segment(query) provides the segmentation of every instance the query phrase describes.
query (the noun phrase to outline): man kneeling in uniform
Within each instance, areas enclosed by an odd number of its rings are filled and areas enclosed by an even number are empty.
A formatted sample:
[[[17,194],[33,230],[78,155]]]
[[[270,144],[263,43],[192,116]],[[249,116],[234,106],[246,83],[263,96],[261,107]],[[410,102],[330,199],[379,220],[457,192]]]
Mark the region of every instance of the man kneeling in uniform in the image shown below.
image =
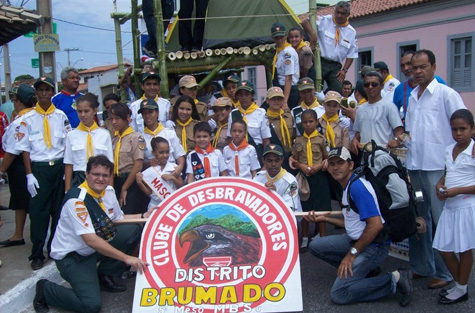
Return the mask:
[[[124,215],[120,208],[113,188],[108,185],[113,169],[113,165],[106,156],[99,155],[90,158],[87,164],[86,173],[86,180],[79,187],[70,189],[66,194],[58,224],[52,243],[51,254],[62,277],[70,284],[72,288],[67,288],[44,279],[38,281],[36,285],[36,293],[33,303],[36,312],[49,312],[49,305],[76,312],[100,312],[101,305],[100,282],[106,290],[113,292],[126,291],[126,286],[116,285],[113,278],[122,274],[126,265],[134,266],[141,272],[145,271],[148,264],[141,260],[130,255],[136,247],[140,239],[141,227],[137,224],[124,224],[116,226],[112,223],[118,220],[134,218],[147,218],[152,211],[142,214]],[[97,261],[101,264],[96,267]]]

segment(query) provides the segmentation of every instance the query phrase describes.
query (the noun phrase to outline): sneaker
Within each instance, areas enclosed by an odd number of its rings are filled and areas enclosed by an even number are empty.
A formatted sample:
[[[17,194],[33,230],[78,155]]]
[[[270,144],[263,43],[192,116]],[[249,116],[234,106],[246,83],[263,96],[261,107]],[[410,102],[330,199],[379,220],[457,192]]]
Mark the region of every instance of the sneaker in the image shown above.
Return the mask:
[[[398,272],[400,273],[400,277],[397,283],[397,288],[399,291],[403,296],[399,303],[400,306],[403,307],[407,306],[411,301],[413,296],[413,291],[412,278],[411,271],[409,270],[403,269],[399,269]]]

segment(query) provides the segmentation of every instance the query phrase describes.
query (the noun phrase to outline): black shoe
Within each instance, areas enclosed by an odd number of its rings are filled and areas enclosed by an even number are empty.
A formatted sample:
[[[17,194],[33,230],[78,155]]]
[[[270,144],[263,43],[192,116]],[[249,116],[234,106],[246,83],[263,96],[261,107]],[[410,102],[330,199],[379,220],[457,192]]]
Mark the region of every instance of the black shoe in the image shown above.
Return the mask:
[[[369,272],[366,276],[366,278],[370,278],[378,276],[381,272],[381,268],[379,266]]]
[[[38,270],[42,268],[44,264],[44,261],[41,259],[33,259],[31,263],[31,268],[34,270]]]
[[[446,297],[448,294],[448,289],[443,289],[443,290],[439,292],[439,297]]]
[[[7,239],[8,240],[1,241],[0,244],[2,246],[7,247],[20,245],[24,245],[25,243],[24,239],[17,240],[13,240]]]
[[[49,308],[45,300],[44,295],[44,283],[48,280],[44,279],[40,279],[36,284],[36,293],[33,301],[33,305],[35,312],[40,313],[44,313],[49,312]]]
[[[109,275],[99,274],[99,281],[101,285],[106,291],[111,292],[122,292],[127,290],[127,286],[126,285],[122,285],[116,284],[113,277]]]
[[[399,269],[398,272],[400,273],[400,277],[397,283],[397,288],[403,296],[399,303],[400,306],[403,307],[407,306],[411,301],[413,296],[412,275],[410,270],[403,269]]]
[[[439,304],[453,304],[465,301],[469,300],[468,299],[468,292],[466,293],[460,297],[456,299],[452,300],[447,298],[448,297],[440,297],[438,301]]]
[[[146,55],[153,58],[157,58],[157,54],[151,50],[145,47],[142,47],[142,52]]]

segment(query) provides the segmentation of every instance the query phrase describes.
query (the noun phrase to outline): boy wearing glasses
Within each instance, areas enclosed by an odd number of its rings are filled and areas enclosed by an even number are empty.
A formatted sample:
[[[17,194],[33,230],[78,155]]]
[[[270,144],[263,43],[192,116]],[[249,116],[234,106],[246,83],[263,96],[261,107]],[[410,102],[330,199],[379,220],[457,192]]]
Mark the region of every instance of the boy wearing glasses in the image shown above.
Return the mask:
[[[380,73],[373,71],[366,74],[364,80],[364,89],[367,95],[368,102],[363,105],[357,110],[353,130],[356,132],[351,144],[351,149],[353,153],[358,154],[359,146],[360,142],[364,144],[374,140],[378,145],[390,147],[395,147],[399,146],[398,138],[403,132],[402,122],[396,107],[392,102],[382,99],[381,92],[383,85],[383,79]]]

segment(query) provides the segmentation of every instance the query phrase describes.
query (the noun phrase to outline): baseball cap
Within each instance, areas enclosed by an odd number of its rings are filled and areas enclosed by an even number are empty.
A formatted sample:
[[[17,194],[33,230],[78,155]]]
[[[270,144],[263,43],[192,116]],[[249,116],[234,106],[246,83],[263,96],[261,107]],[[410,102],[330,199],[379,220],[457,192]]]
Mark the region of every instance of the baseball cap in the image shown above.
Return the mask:
[[[268,99],[270,99],[274,97],[280,97],[284,98],[284,94],[282,89],[279,87],[272,87],[268,89],[266,97]]]
[[[344,147],[341,147],[337,148],[331,149],[329,153],[328,154],[328,159],[335,157],[338,157],[343,160],[348,161],[346,160],[351,160],[351,156],[349,151]]]
[[[286,30],[285,26],[281,23],[279,22],[277,22],[273,24],[271,28],[272,37],[285,36],[286,34]]]
[[[54,89],[55,89],[55,84],[52,78],[48,77],[39,77],[34,84],[34,88],[37,89],[40,84],[45,84],[49,86]]]
[[[147,72],[142,74],[142,81],[141,79],[142,84],[148,79],[157,79],[160,83],[161,79],[158,73],[152,72]]]
[[[145,109],[158,110],[158,105],[155,101],[154,99],[144,99],[141,103],[140,105],[140,109],[138,111],[139,114],[141,114],[144,108]]]
[[[311,78],[305,77],[299,80],[297,84],[298,86],[298,91],[302,91],[308,89],[313,89],[314,87],[314,82]]]
[[[265,147],[263,152],[263,156],[267,155],[265,154],[273,153],[279,156],[283,156],[284,154],[283,148],[279,145],[274,144],[270,144]]]
[[[224,107],[228,106],[232,108],[233,106],[233,104],[230,98],[226,97],[221,97],[217,99],[216,100],[213,105],[212,108],[223,107]]]
[[[179,81],[179,87],[181,88],[183,87],[188,88],[192,88],[196,86],[198,86],[198,84],[193,76],[189,75],[184,75]]]
[[[244,80],[239,83],[236,92],[238,92],[240,90],[246,90],[254,94],[254,86],[250,81]]]
[[[379,70],[389,70],[388,66],[385,62],[381,61],[379,61],[374,63],[374,69]]]
[[[229,82],[238,83],[240,82],[240,78],[236,75],[232,74],[227,76],[226,77],[224,80],[224,84],[229,81]]]
[[[372,67],[368,65],[364,65],[366,66],[363,66],[359,72],[362,76],[364,76],[368,73],[372,71],[374,71],[376,70]]]
[[[11,90],[22,103],[29,103],[31,100],[35,95],[35,89],[29,85],[27,84],[22,84],[19,86],[14,88],[17,90]]]
[[[331,101],[335,101],[341,104],[341,100],[342,98],[341,94],[335,91],[328,91],[325,95],[323,102],[324,103]]]

